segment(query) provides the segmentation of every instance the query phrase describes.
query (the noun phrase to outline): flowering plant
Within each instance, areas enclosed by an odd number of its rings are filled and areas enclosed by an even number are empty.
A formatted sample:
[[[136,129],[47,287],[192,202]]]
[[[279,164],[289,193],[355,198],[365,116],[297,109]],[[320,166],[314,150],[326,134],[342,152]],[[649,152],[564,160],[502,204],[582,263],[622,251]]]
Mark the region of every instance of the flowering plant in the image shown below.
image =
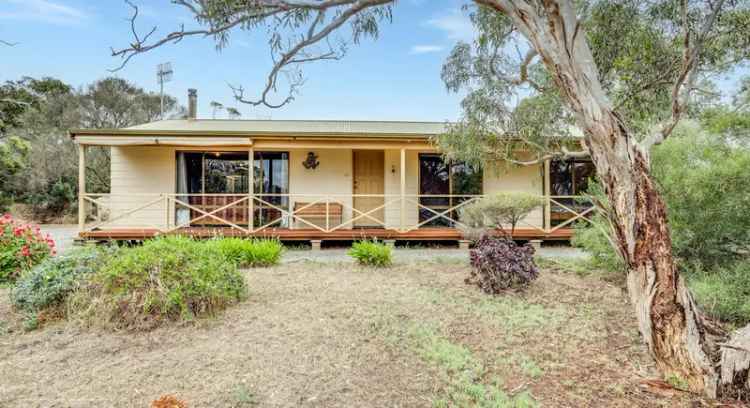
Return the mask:
[[[48,234],[42,234],[38,226],[22,223],[13,219],[8,213],[0,218],[0,282],[14,281],[22,272],[31,268],[46,258],[55,255],[55,243]]]

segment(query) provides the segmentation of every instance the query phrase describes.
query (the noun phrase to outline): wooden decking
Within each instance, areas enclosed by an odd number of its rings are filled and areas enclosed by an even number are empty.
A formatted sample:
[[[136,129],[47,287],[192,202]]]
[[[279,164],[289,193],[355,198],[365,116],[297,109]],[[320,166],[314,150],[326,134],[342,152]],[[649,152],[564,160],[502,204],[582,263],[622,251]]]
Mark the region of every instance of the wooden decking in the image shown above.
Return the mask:
[[[372,228],[339,229],[334,231],[326,232],[315,229],[293,229],[269,228],[251,233],[246,233],[237,229],[227,228],[192,227],[180,229],[171,233],[203,238],[218,236],[249,237],[271,237],[286,241],[329,240],[347,241],[368,238],[422,241],[453,241],[463,239],[458,229],[447,228],[420,228],[405,232],[390,229]],[[120,228],[107,229],[81,232],[79,236],[83,239],[94,240],[140,240],[155,237],[161,233],[156,229]],[[516,228],[514,238],[522,240],[530,239],[553,240],[569,240],[573,234],[573,229],[561,228],[548,233],[532,228]]]

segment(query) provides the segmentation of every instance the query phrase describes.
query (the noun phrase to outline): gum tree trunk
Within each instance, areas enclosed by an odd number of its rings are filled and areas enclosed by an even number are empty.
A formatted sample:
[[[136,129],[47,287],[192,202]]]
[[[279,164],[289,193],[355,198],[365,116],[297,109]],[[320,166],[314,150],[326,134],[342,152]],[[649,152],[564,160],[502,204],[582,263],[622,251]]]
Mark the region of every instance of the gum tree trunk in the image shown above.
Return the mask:
[[[650,175],[648,152],[639,146],[613,108],[598,79],[598,71],[570,1],[562,0],[477,0],[476,2],[506,14],[537,51],[543,63],[549,71],[569,108],[574,112],[583,131],[586,144],[609,199],[612,210],[610,216],[618,251],[626,262],[628,291],[636,312],[640,331],[658,367],[665,376],[675,376],[687,382],[691,390],[713,396],[745,397],[748,389],[747,371],[750,364],[750,331],[740,332],[720,354],[717,339],[724,336],[706,324],[678,271],[673,255],[665,205]]]

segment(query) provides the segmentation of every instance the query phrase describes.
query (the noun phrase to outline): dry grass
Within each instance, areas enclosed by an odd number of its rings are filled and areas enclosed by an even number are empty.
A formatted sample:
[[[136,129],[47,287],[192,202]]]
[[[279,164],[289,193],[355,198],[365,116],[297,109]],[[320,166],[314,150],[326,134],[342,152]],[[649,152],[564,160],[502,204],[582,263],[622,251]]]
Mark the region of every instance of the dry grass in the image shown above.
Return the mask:
[[[595,406],[689,406],[689,397],[679,392],[672,398],[651,394],[639,387],[642,379],[656,377],[639,339],[630,307],[622,290],[599,279],[545,269],[525,294],[490,297],[463,283],[468,267],[454,261],[444,260],[433,263],[400,264],[388,269],[376,270],[344,264],[302,262],[246,272],[250,298],[215,318],[186,325],[160,328],[143,335],[84,330],[68,322],[23,334],[19,316],[13,315],[7,300],[7,289],[0,289],[0,336],[0,406],[147,406],[162,395],[172,395],[193,407],[376,407],[455,406],[482,398],[514,406],[580,407]]]

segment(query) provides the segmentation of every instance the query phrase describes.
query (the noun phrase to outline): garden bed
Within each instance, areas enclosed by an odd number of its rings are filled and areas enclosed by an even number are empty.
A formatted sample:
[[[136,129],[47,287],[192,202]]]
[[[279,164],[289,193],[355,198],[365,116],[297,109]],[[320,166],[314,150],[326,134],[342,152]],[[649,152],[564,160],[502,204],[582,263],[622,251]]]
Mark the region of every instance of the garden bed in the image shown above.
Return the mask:
[[[469,270],[462,260],[442,259],[438,262],[397,263],[391,268],[377,270],[346,263],[320,263],[301,261],[265,269],[252,269],[245,272],[250,292],[247,300],[212,318],[162,327],[146,333],[120,333],[80,327],[63,321],[24,334],[21,319],[10,307],[7,287],[0,290],[0,406],[145,406],[164,394],[172,394],[192,406],[298,406],[323,407],[378,406],[439,406],[481,393],[514,402],[534,402],[544,406],[680,406],[689,404],[689,396],[668,390],[667,396],[644,390],[642,380],[657,377],[639,337],[630,305],[621,289],[598,279],[545,269],[524,295],[487,296],[463,282]]]

